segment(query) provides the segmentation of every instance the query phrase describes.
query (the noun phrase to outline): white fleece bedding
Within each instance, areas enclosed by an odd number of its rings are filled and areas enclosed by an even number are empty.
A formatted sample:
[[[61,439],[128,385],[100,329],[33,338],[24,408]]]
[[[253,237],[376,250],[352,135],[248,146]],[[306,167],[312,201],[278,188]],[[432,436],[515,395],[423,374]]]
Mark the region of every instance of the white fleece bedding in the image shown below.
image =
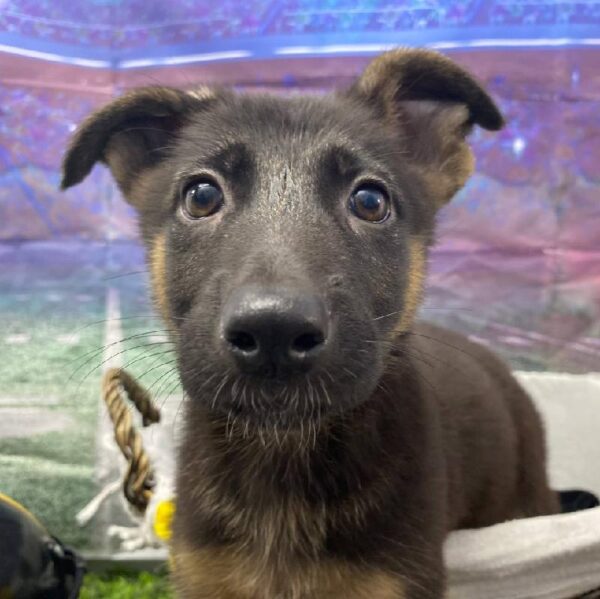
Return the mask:
[[[445,547],[450,589],[447,599],[568,599],[597,590],[588,597],[600,597],[600,507],[575,513],[511,521],[483,529],[457,531],[451,534]],[[520,372],[516,375],[532,396],[545,422],[549,448],[549,472],[552,486],[557,489],[580,488],[600,494],[600,375],[583,375]]]
[[[570,599],[594,589],[600,589],[600,507],[575,513],[517,520],[478,530],[456,531],[450,535],[445,548],[450,588],[449,599]]]

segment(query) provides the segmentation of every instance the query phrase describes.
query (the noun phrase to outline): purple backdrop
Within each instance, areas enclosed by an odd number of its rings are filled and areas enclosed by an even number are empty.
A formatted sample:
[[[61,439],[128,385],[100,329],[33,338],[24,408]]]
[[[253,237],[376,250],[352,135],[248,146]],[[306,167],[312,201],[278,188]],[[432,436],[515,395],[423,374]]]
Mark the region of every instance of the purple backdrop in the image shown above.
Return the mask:
[[[458,328],[497,346],[519,364],[536,368],[580,370],[598,369],[600,362],[600,68],[600,2],[519,2],[507,0],[414,0],[406,3],[380,0],[253,0],[246,2],[96,0],[89,2],[8,0],[0,6],[0,241],[10,244],[25,242],[95,242],[100,249],[137,240],[132,212],[122,200],[104,168],[97,167],[89,181],[63,195],[57,191],[60,158],[69,134],[85,115],[130,85],[162,83],[190,86],[205,82],[263,89],[319,91],[348,84],[373,54],[386,45],[407,43],[441,48],[477,74],[488,85],[508,118],[508,127],[498,135],[475,133],[473,142],[478,161],[477,174],[440,217],[439,242],[433,255],[426,316]]]

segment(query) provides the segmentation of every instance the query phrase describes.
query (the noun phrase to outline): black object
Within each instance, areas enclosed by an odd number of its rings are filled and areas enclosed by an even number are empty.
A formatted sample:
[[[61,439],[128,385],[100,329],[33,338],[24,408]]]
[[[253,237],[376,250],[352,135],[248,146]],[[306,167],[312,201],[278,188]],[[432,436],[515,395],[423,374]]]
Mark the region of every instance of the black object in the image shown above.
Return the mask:
[[[588,592],[573,599],[599,599],[600,597],[600,588]]]
[[[0,493],[0,599],[76,599],[79,595],[85,571],[83,559],[48,533],[36,518],[17,502]]]
[[[561,508],[561,513],[568,513],[598,507],[600,502],[596,496],[591,492],[580,490],[568,490],[566,491],[560,491],[559,496]]]
[[[582,490],[567,490],[558,492],[561,509],[561,513],[570,513],[600,506],[600,502],[596,496],[590,492]],[[576,596],[572,599],[600,599],[600,588]]]

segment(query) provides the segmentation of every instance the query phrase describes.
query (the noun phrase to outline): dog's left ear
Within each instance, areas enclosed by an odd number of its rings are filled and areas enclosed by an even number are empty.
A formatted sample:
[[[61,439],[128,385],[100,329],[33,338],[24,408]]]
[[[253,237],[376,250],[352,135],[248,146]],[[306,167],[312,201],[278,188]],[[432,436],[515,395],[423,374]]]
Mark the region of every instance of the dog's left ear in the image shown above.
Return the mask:
[[[351,89],[350,94],[367,102],[378,111],[382,119],[397,129],[407,153],[407,158],[421,170],[439,206],[444,205],[464,184],[474,169],[474,158],[465,138],[475,124],[489,130],[499,130],[504,124],[502,116],[493,101],[474,78],[448,58],[434,51],[410,49],[396,49],[383,54],[372,61]]]
[[[131,202],[130,191],[136,179],[145,169],[162,160],[174,137],[193,111],[205,110],[217,97],[211,90],[201,88],[195,91],[185,91],[173,88],[156,86],[134,89],[89,116],[78,128],[71,140],[63,161],[63,174],[61,188],[66,189],[81,182],[90,172],[96,162],[103,162],[109,167],[114,178],[127,199]]]

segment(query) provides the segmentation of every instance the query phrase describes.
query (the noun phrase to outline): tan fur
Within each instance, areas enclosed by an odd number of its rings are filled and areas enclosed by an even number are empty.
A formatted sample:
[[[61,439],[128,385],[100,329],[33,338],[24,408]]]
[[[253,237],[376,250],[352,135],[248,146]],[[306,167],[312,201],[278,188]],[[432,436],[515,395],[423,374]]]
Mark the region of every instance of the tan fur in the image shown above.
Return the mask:
[[[420,237],[414,236],[409,239],[409,262],[407,270],[408,279],[404,296],[404,306],[400,317],[393,331],[393,336],[407,331],[413,323],[422,298],[424,280],[426,273],[426,264],[427,258],[425,242]]]
[[[164,321],[168,324],[170,323],[166,290],[166,237],[164,233],[159,233],[152,242],[149,254],[150,259],[151,279],[154,296],[157,306]]]
[[[420,113],[418,120],[420,128],[424,130],[426,122],[429,131],[427,136],[423,136],[422,143],[415,143],[416,159],[426,166],[420,169],[424,180],[438,208],[446,204],[465,184],[474,171],[475,165],[475,159],[472,150],[465,140],[465,123],[468,117],[468,110],[462,105],[451,105],[440,108],[436,108],[426,102],[420,102],[411,108],[413,119]],[[430,148],[431,139],[435,140],[435,152]]]
[[[197,99],[202,101],[211,100],[215,98],[215,94],[214,90],[207,86],[202,85],[198,87],[188,91],[187,94]]]
[[[213,549],[193,550],[182,546],[173,551],[173,576],[181,599],[403,599],[405,595],[404,584],[398,577],[381,570],[363,568],[338,561],[334,561],[298,566],[295,571],[286,573],[285,579],[278,578],[270,571],[263,570],[253,557],[230,549]]]

